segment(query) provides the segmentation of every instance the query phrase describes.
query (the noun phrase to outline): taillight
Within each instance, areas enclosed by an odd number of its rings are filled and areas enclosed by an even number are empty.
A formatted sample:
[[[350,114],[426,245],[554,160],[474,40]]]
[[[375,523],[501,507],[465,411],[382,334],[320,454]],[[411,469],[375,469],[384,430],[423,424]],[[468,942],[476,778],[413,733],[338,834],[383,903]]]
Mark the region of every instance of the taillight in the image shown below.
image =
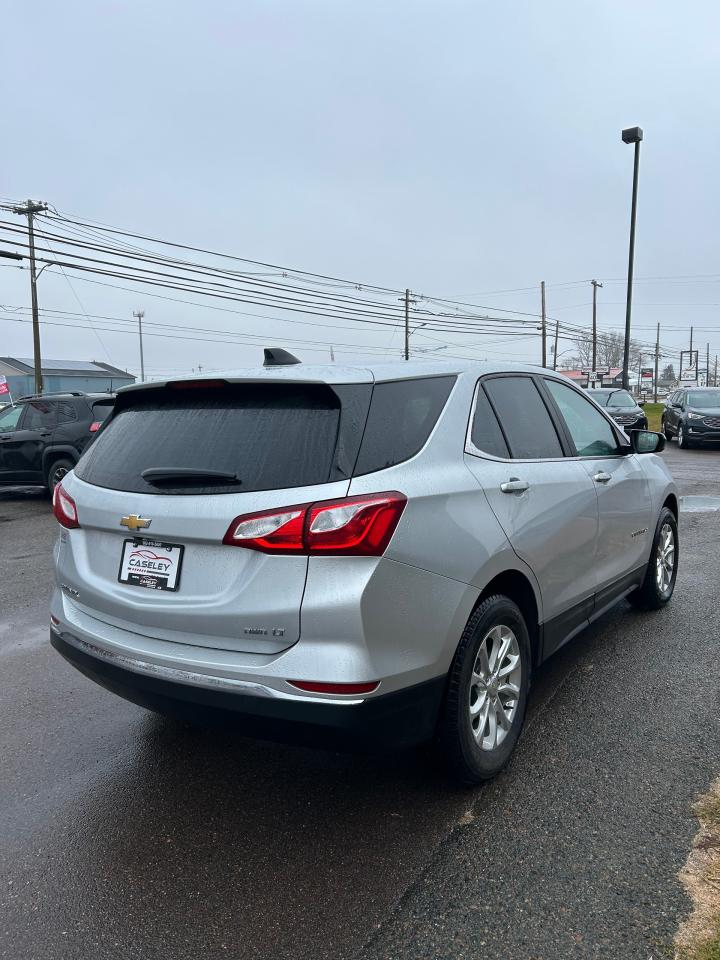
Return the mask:
[[[225,544],[243,547],[267,553],[308,555],[312,554],[380,556],[384,553],[406,505],[407,499],[401,492],[390,492],[359,496],[287,507],[239,516],[231,523],[223,540]]]
[[[74,529],[79,527],[78,515],[76,505],[73,499],[64,489],[59,482],[54,489],[53,498],[53,513],[56,519],[61,525],[67,529]]]
[[[303,539],[303,530],[306,512],[310,504],[304,504],[277,510],[270,510],[236,517],[230,525],[223,540],[225,544],[239,546],[268,553],[299,554],[304,552]]]
[[[89,429],[90,432],[93,433],[98,431],[102,425],[102,421],[96,421],[92,423],[91,422]]]

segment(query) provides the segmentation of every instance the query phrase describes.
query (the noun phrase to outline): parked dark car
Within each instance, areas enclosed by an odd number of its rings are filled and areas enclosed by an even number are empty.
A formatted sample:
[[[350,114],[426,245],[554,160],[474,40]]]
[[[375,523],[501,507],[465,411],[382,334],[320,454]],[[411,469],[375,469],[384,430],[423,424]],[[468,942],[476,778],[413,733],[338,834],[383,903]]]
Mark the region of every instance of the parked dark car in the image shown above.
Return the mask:
[[[616,388],[598,388],[587,390],[588,395],[597,403],[605,408],[610,416],[626,431],[637,429],[648,429],[648,422],[647,417],[642,407],[627,390]]]
[[[0,410],[0,485],[42,485],[52,492],[59,481],[74,467],[83,451],[112,409],[115,394],[87,394],[79,392],[70,392],[23,397],[14,404]]]
[[[715,442],[720,443],[720,388],[687,387],[676,391],[668,397],[662,417],[662,430],[668,440],[676,436],[679,448],[687,448],[699,444]]]

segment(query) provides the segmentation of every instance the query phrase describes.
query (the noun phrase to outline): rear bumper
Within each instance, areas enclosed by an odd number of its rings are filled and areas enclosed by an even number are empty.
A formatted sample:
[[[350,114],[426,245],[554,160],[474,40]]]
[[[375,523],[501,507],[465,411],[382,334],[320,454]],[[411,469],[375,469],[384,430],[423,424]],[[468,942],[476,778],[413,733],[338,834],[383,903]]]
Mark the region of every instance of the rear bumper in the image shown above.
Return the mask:
[[[51,644],[66,660],[87,677],[115,694],[148,709],[202,723],[229,726],[248,736],[285,742],[294,742],[332,747],[377,750],[405,748],[429,740],[435,733],[445,686],[444,676],[384,695],[377,695],[361,701],[325,702],[315,699],[283,699],[219,688],[214,689],[162,676],[136,672],[105,657],[92,655],[82,641],[68,633],[50,630]]]

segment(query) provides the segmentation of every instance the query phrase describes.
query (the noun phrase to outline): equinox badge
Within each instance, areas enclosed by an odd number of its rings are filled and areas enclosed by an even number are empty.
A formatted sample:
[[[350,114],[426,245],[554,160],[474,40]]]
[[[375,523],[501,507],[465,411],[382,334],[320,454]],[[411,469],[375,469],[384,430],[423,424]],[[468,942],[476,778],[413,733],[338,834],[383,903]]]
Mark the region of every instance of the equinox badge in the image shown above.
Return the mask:
[[[143,518],[138,515],[130,515],[121,518],[119,522],[122,526],[127,527],[129,530],[134,531],[150,527],[152,520]]]

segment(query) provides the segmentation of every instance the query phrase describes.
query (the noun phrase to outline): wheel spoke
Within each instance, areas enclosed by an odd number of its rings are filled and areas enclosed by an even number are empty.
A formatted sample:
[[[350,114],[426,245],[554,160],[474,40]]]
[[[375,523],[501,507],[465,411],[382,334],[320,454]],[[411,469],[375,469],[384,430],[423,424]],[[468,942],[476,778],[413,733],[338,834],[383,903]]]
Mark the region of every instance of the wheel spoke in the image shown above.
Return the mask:
[[[477,727],[473,727],[474,734],[479,741],[483,740],[485,736],[485,732],[487,725],[490,705],[488,700],[486,698],[484,706],[479,715]]]
[[[470,709],[470,715],[473,717],[479,714],[483,707],[487,702],[487,691],[478,689],[477,693],[478,693],[477,697],[474,703],[471,702]]]
[[[488,728],[488,732],[483,741],[483,746],[487,749],[491,750],[494,749],[497,743],[497,733],[498,733],[496,712],[494,709],[490,709],[487,716]]]
[[[516,698],[519,696],[519,687],[515,684],[509,681],[507,681],[499,686],[498,691],[498,695],[501,696]]]
[[[507,732],[510,728],[511,722],[502,704],[498,700],[495,706],[495,711],[498,727]]]

